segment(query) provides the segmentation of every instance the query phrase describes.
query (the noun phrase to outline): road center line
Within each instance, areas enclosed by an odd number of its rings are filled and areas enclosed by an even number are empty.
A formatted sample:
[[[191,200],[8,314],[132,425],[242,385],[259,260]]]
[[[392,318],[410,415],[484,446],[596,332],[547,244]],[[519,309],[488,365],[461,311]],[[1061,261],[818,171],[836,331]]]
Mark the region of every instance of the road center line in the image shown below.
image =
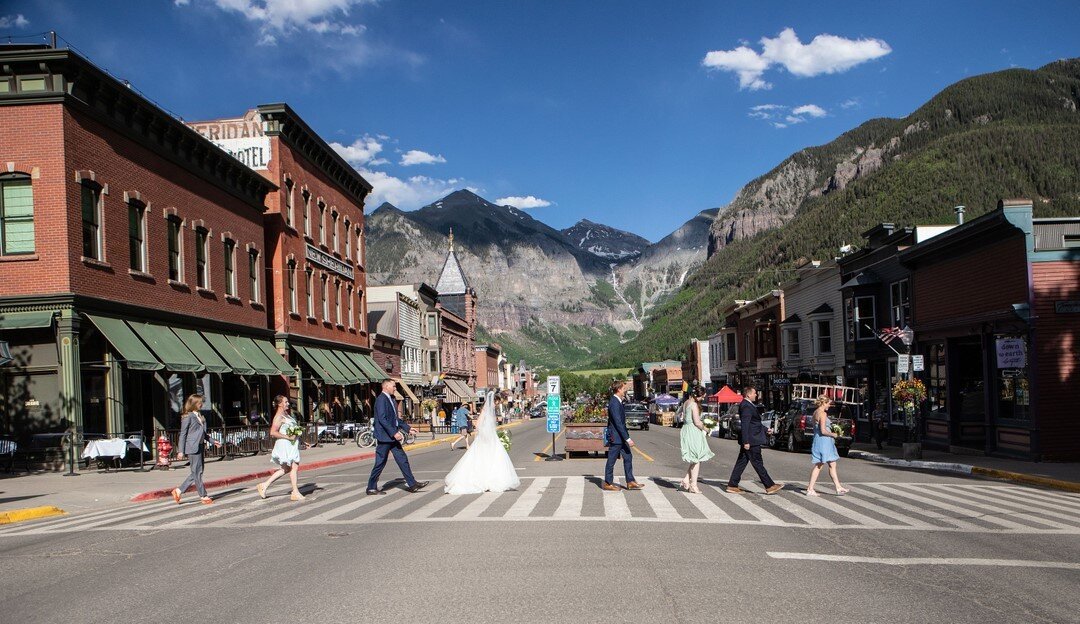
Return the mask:
[[[978,566],[1004,567],[1053,568],[1057,569],[1080,570],[1080,563],[1073,562],[1042,561],[1007,559],[952,558],[891,558],[788,552],[767,552],[768,557],[776,559],[826,561],[833,562],[876,564],[894,566],[929,565]]]

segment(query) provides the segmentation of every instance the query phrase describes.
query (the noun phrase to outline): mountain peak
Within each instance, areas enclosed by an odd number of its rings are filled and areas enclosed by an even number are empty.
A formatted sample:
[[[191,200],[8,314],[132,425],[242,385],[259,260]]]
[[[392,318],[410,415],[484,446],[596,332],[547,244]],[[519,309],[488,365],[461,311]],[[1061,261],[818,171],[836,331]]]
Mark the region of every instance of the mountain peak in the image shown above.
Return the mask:
[[[372,215],[388,213],[401,213],[402,211],[392,204],[388,202],[384,202],[379,206],[370,214]]]
[[[595,223],[587,219],[581,219],[573,226],[561,231],[568,239],[580,249],[605,260],[614,261],[621,261],[637,257],[650,245],[649,241],[637,235],[602,224]]]

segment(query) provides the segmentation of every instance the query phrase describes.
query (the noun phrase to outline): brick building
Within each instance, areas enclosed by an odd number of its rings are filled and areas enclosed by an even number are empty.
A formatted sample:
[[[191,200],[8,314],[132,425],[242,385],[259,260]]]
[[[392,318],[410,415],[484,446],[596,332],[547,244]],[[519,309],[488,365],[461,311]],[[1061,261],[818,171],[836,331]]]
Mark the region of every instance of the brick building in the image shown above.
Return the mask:
[[[476,388],[478,393],[489,391],[499,392],[500,388],[499,362],[501,357],[501,346],[492,342],[492,344],[478,345],[474,347],[476,379]]]
[[[263,233],[264,199],[276,186],[74,52],[37,46],[0,47],[6,89],[0,93],[0,210],[0,338],[9,341],[17,361],[3,371],[3,432],[19,437],[62,428],[68,423],[87,433],[113,434],[176,427],[184,395],[197,391],[207,395],[206,413],[214,425],[237,421],[250,411],[267,411],[271,388],[282,385],[293,370],[274,348],[266,322],[268,307],[262,259],[267,255]]]
[[[377,384],[387,375],[372,361],[367,326],[366,274],[364,263],[364,201],[372,186],[286,104],[259,105],[241,117],[188,123],[194,130],[230,153],[278,187],[267,196],[264,228],[267,302],[266,322],[274,331],[277,350],[300,372],[300,384],[275,384],[273,392],[288,394],[306,417],[313,417],[318,407],[338,399],[352,411],[357,408],[366,415]]]
[[[454,240],[452,230],[449,234],[449,248],[435,288],[438,293],[438,305],[441,326],[440,343],[442,372],[446,386],[445,402],[470,401],[476,396],[475,388],[479,385],[476,375],[476,363],[474,352],[477,319],[476,315],[477,295],[470,286],[454,250]]]

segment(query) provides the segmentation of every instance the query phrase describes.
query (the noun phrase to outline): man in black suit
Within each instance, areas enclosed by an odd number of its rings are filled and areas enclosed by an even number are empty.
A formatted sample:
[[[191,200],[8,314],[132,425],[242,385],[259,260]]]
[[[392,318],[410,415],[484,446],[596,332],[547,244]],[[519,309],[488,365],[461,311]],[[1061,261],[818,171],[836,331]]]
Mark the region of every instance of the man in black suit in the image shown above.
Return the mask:
[[[398,417],[393,394],[396,384],[392,379],[382,381],[382,392],[376,400],[374,424],[374,434],[377,441],[376,456],[366,491],[366,495],[378,495],[387,493],[378,488],[378,480],[387,462],[388,456],[391,452],[406,482],[406,490],[413,494],[429,484],[427,481],[419,482],[413,477],[407,455],[404,450],[401,443],[404,439],[404,433],[410,432],[410,426]]]
[[[632,461],[632,448],[635,444],[629,435],[626,425],[623,401],[629,384],[622,380],[618,380],[612,383],[611,389],[612,395],[609,401],[605,444],[608,448],[604,482],[601,488],[606,491],[619,491],[623,489],[615,484],[613,475],[615,464],[621,456],[625,473],[627,490],[638,490],[643,489],[644,485],[637,482],[633,474]]]
[[[739,454],[725,491],[734,495],[746,492],[738,486],[747,462],[753,466],[765,488],[765,494],[771,495],[783,489],[783,484],[778,484],[773,481],[764,466],[760,447],[767,444],[767,435],[769,431],[763,426],[758,408],[754,403],[757,397],[757,390],[752,385],[743,388],[743,400],[739,406],[741,425]]]

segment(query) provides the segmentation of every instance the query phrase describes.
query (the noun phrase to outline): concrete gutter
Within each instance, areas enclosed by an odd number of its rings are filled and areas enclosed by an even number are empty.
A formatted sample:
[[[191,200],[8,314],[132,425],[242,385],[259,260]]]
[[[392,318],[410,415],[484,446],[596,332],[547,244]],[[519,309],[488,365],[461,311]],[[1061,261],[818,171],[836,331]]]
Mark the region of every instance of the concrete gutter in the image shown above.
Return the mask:
[[[958,463],[898,459],[864,451],[851,450],[849,457],[897,467],[981,477],[1026,485],[1032,485],[1076,493],[1080,493],[1080,483],[1041,476],[995,469]]]

